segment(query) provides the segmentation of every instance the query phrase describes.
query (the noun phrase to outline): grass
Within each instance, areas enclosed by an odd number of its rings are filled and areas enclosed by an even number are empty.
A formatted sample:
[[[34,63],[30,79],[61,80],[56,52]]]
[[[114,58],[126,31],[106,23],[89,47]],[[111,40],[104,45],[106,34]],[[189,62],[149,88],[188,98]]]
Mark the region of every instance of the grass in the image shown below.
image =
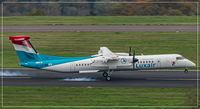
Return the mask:
[[[38,25],[48,24],[52,25],[57,24],[93,24],[97,25],[102,24],[196,24],[197,20],[197,17],[195,16],[5,16],[3,20],[4,25]]]
[[[117,87],[118,88],[112,87],[93,87],[89,88],[85,87],[14,87],[4,86],[4,96],[3,94],[4,102],[4,106],[196,106],[196,89],[194,88],[145,88]],[[150,109],[156,109],[154,108],[147,108]],[[187,108],[190,109],[192,108]]]
[[[190,59],[196,63],[196,33],[192,32],[28,32],[26,33],[4,33],[3,40],[4,38],[4,44],[3,48],[4,52],[4,67],[19,67],[17,64],[17,58],[14,49],[8,39],[8,36],[15,35],[25,34],[31,36],[31,40],[33,44],[36,48],[41,54],[45,54],[63,56],[78,56],[96,54],[100,46],[105,46],[109,47],[112,51],[117,52],[127,52],[129,45],[133,47],[138,55],[142,53],[147,54],[179,53]],[[94,87],[90,88],[84,87],[48,87],[44,86],[26,87],[4,86],[4,106],[128,106],[126,105],[133,106],[196,106],[196,88],[143,88],[121,87]],[[162,109],[164,108],[147,107],[142,109]],[[41,109],[48,109],[51,107],[41,107]],[[189,107],[184,109],[197,109],[195,108]],[[21,107],[11,107],[17,109],[21,109]],[[178,107],[172,109],[182,109],[182,107]],[[108,108],[111,109],[117,109],[115,108]],[[70,107],[69,109],[74,109]],[[167,107],[163,109],[168,109]]]
[[[109,48],[114,52],[128,52],[128,46],[132,46],[135,51],[137,55],[144,54],[174,54],[172,53],[182,54],[182,55],[196,63],[196,51],[197,47],[196,40],[196,33],[190,32],[178,32],[180,33],[172,32],[33,32],[27,33],[4,33],[4,44],[3,48],[4,52],[4,64],[3,62],[4,67],[10,68],[15,67],[19,67],[17,57],[14,49],[12,45],[8,39],[8,36],[15,35],[22,35],[20,34],[30,35],[32,43],[37,50],[42,54],[54,55],[63,56],[83,56],[92,55],[96,54],[100,46],[105,46]]]
[[[100,46],[106,46],[115,52],[127,52],[129,45],[133,47],[138,55],[142,53],[147,54],[177,53],[183,55],[196,63],[196,33],[192,32],[181,32],[177,33],[171,32],[28,32],[26,33],[4,33],[3,40],[4,38],[4,44],[3,48],[4,52],[4,67],[8,68],[15,67],[19,67],[15,51],[8,39],[8,36],[25,34],[31,36],[32,43],[41,54],[45,54],[63,56],[78,56],[96,54]],[[143,88],[121,87],[95,87],[91,88],[81,87],[47,87],[43,86],[27,87],[4,86],[4,106],[77,106],[128,106],[126,105],[135,106],[196,106],[196,88]],[[93,17],[89,16],[79,17],[41,17],[37,16],[25,17],[23,16],[19,17],[13,16],[4,18],[4,25],[15,25],[50,24],[123,24],[196,24],[196,16],[177,16],[173,17],[165,16],[131,16],[127,17],[123,16],[111,16]],[[142,109],[156,109],[153,107],[148,107],[146,108],[139,108]],[[23,107],[10,107],[16,109],[20,109]],[[49,109],[49,107],[41,107],[41,109]],[[197,109],[189,107],[184,109]],[[172,109],[183,109],[177,107]],[[115,108],[108,108],[111,109],[117,109]],[[158,109],[162,109],[164,108],[155,108]]]

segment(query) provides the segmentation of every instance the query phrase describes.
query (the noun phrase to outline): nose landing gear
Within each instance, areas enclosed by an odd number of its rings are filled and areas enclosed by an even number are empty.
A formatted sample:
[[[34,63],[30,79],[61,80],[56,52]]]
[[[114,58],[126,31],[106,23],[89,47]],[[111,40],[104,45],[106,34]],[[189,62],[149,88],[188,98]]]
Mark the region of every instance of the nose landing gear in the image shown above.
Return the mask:
[[[103,72],[102,76],[103,74],[103,78],[104,76],[108,82],[109,80],[110,82],[111,78],[112,71],[106,71],[108,72]]]
[[[188,73],[188,69],[186,68],[185,67],[184,73]]]

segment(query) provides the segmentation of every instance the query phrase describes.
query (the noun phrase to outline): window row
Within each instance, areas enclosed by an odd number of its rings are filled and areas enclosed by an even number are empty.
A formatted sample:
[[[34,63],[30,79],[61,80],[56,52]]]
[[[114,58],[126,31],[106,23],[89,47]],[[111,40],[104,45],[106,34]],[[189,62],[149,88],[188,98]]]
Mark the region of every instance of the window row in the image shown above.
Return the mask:
[[[155,61],[138,61],[138,63],[153,63]]]
[[[76,66],[87,66],[91,65],[91,63],[89,64],[76,64]]]

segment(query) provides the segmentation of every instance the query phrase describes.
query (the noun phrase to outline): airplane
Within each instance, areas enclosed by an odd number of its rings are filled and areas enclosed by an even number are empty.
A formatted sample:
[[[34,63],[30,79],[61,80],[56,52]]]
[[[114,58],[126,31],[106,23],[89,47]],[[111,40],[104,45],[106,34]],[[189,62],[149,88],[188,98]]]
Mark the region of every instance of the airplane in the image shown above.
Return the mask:
[[[47,55],[39,54],[33,46],[30,41],[30,37],[26,35],[20,35],[16,36],[10,36],[9,38],[11,41],[15,49],[19,59],[19,64],[24,67],[47,70],[52,71],[61,72],[68,73],[66,72],[73,73],[91,73],[102,72],[102,76],[108,81],[112,80],[111,79],[111,74],[115,71],[137,70],[154,69],[162,69],[181,68],[185,68],[185,72],[189,72],[187,68],[195,67],[197,65],[191,61],[178,54],[170,54],[148,55],[135,55],[135,51],[134,50],[132,54],[132,50],[131,46],[129,49],[129,53],[115,53],[111,51],[106,47],[100,47],[100,49],[97,54],[89,56],[79,57],[69,57],[51,56]]]

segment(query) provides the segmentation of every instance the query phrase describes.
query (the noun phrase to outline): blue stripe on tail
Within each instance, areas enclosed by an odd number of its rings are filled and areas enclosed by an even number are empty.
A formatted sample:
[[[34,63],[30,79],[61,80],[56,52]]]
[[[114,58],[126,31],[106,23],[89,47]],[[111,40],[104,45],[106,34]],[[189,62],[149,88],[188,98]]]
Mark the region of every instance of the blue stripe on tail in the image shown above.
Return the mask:
[[[20,63],[23,63],[33,61],[40,61],[41,60],[38,54],[30,53],[29,53],[22,51],[16,51],[17,54],[19,58]]]

